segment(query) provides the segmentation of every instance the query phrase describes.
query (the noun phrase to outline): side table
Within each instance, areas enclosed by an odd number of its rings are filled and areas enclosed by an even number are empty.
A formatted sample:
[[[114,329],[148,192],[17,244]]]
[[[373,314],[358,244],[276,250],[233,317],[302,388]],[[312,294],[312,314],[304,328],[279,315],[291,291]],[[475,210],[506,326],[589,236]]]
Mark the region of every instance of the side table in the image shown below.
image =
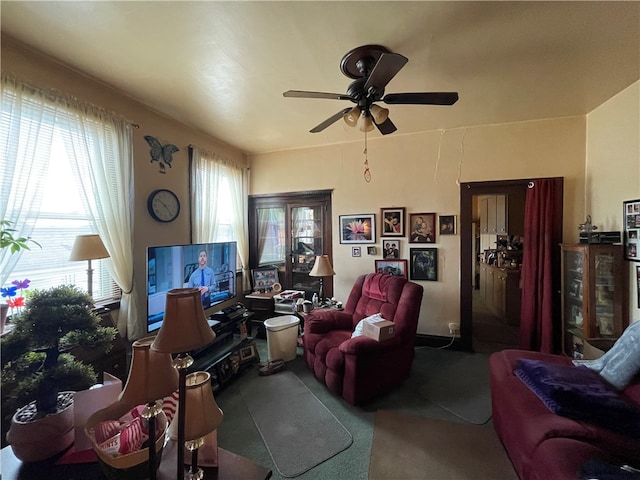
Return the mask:
[[[14,456],[10,446],[1,449],[1,480],[33,480],[37,479],[58,480],[107,480],[98,462],[56,465],[54,460],[24,464]],[[272,471],[245,458],[219,447],[218,452],[218,467],[204,468],[204,480],[267,480],[271,478]],[[170,480],[175,479],[176,470],[175,465],[176,456],[175,447],[175,442],[169,442],[162,453],[162,460],[158,474],[158,480]]]
[[[254,316],[250,319],[248,327],[248,335],[257,337],[258,338],[266,338],[266,335],[263,322],[274,315],[274,302],[273,297],[277,294],[274,292],[269,292],[265,293],[250,293],[245,295],[244,297],[247,308],[254,313]],[[254,325],[257,329],[257,334],[253,335],[252,332]]]

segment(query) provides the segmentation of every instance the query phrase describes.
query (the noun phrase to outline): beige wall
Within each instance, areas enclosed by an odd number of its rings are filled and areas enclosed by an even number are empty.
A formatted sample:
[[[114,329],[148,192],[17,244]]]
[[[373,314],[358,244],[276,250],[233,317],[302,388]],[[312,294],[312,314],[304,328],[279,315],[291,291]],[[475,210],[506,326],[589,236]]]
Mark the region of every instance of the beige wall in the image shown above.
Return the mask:
[[[640,80],[616,95],[587,115],[587,170],[585,196],[586,213],[591,214],[593,223],[602,231],[621,231],[624,227],[622,223],[622,201],[640,198]],[[627,262],[629,269],[630,290],[629,301],[630,320],[640,321],[640,311],[638,307],[636,269],[640,264],[636,262]]]
[[[146,301],[145,281],[146,277],[146,247],[150,245],[160,245],[189,243],[188,146],[192,144],[218,153],[237,162],[246,164],[247,160],[242,153],[181,123],[161,115],[104,84],[24,48],[3,35],[1,52],[3,72],[13,73],[20,78],[42,88],[54,88],[124,116],[141,128],[134,129],[134,193],[135,197],[134,226],[134,268],[135,290],[140,300],[139,304],[137,328],[129,332],[129,337],[134,339],[145,335]],[[181,214],[177,220],[169,224],[164,224],[154,221],[147,212],[147,196],[156,188],[166,188],[175,191],[181,203]],[[181,149],[173,157],[172,168],[165,174],[160,174],[157,164],[150,163],[149,145],[144,139],[145,134],[156,137],[164,143],[173,143]]]
[[[374,270],[374,260],[382,256],[368,256],[364,248],[362,257],[351,257],[351,245],[339,244],[337,221],[341,214],[374,213],[379,223],[380,207],[406,207],[408,213],[425,212],[459,215],[459,182],[565,176],[564,221],[565,235],[577,241],[577,225],[583,216],[585,139],[585,117],[571,117],[559,119],[466,128],[409,135],[401,135],[401,125],[398,132],[382,138],[377,134],[371,135],[368,142],[368,160],[372,175],[370,184],[363,179],[364,135],[352,129],[353,143],[318,148],[271,153],[251,158],[251,193],[258,194],[316,189],[333,189],[333,259],[336,275],[334,279],[335,295],[345,301],[356,276]],[[420,282],[425,289],[418,330],[422,334],[448,335],[448,322],[459,321],[460,265],[459,236],[437,236],[439,270],[437,282]],[[401,258],[408,258],[410,246],[405,238],[401,240]],[[329,128],[349,128],[337,123]]]
[[[375,213],[378,218],[381,207],[406,207],[408,212],[430,212],[459,215],[458,182],[558,176],[565,177],[564,214],[564,236],[566,241],[577,241],[577,226],[589,212],[603,229],[620,229],[622,200],[640,197],[640,175],[638,137],[638,83],[591,113],[588,118],[578,117],[430,132],[403,136],[401,124],[398,132],[382,138],[375,132],[368,141],[368,155],[372,176],[371,184],[363,181],[364,135],[352,130],[355,142],[319,148],[272,153],[251,158],[251,193],[269,193],[333,188],[334,232],[340,214]],[[123,115],[141,127],[134,132],[135,189],[134,242],[136,292],[144,302],[145,246],[189,242],[188,202],[188,144],[194,144],[242,163],[249,162],[242,153],[181,123],[160,115],[102,83],[25,49],[2,36],[2,69],[34,84],[47,88],[55,88]],[[419,333],[448,334],[447,323],[459,319],[459,236],[438,237],[435,245],[439,250],[439,282],[422,282],[425,292],[419,327]],[[351,245],[341,245],[334,233],[335,294],[344,300],[356,276],[373,270],[373,256],[351,257]],[[167,225],[154,222],[146,212],[146,197],[155,188],[170,188],[178,194],[184,211],[177,221]],[[143,135],[151,135],[181,148],[174,156],[173,168],[164,176],[149,160],[149,149]],[[141,326],[131,334],[132,339],[141,336],[145,307],[141,302],[139,314]],[[408,258],[409,245],[404,238],[401,245],[401,258]],[[585,158],[587,158],[589,195],[585,194]],[[311,135],[301,126],[301,135]],[[338,124],[329,128],[348,128]]]

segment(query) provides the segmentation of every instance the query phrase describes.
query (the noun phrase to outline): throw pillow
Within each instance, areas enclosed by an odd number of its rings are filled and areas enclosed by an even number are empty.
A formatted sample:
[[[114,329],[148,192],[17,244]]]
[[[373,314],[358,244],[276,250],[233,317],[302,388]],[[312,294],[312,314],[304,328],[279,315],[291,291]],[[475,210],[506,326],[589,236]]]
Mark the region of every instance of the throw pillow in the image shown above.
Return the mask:
[[[363,322],[368,321],[377,321],[384,320],[381,315],[380,313],[376,313],[359,321],[354,330],[351,337],[352,338],[363,335]]]
[[[635,375],[640,373],[640,320],[630,324],[625,330],[621,336],[615,343],[612,348],[601,357],[594,360],[573,360],[574,365],[583,365],[597,372],[606,380],[619,390],[624,390],[629,384]]]

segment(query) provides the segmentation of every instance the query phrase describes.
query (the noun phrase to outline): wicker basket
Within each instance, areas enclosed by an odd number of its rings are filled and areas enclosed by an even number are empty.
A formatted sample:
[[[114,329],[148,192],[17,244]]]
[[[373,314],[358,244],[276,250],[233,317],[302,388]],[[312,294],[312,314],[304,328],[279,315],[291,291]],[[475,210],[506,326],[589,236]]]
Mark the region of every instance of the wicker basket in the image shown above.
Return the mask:
[[[149,469],[148,465],[149,449],[145,448],[132,453],[115,457],[106,454],[96,443],[93,433],[93,427],[102,421],[119,419],[134,407],[117,402],[96,412],[86,421],[85,432],[90,439],[94,450],[98,456],[99,462],[106,477],[110,480],[140,480],[148,478]],[[156,442],[156,470],[159,466],[168,423],[166,415],[162,411],[157,417],[158,424],[157,428],[160,433]]]

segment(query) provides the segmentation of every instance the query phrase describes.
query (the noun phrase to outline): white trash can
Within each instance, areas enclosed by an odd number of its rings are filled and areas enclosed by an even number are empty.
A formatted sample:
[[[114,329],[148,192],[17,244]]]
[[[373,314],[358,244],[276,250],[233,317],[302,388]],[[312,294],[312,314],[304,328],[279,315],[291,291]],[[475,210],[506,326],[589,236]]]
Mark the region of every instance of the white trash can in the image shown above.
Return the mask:
[[[300,322],[299,318],[294,315],[285,315],[267,319],[263,322],[266,330],[268,353],[268,360],[281,359],[285,361],[290,361],[296,359],[297,349],[298,326]]]

